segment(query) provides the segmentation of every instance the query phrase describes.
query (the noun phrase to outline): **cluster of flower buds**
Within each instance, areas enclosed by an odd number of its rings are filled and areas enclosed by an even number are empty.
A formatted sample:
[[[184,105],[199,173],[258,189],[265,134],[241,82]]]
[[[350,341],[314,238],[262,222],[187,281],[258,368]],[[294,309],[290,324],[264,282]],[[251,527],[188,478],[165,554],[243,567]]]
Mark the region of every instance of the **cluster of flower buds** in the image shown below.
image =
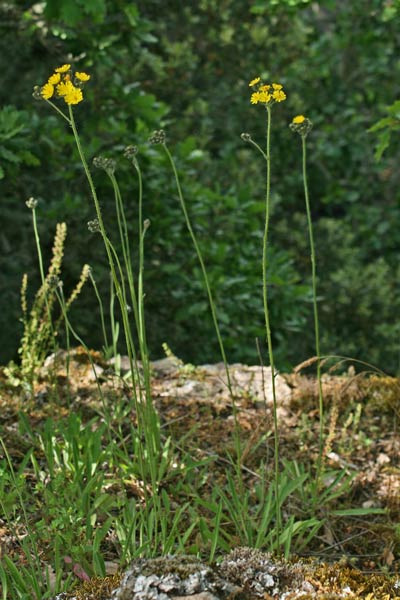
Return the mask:
[[[110,176],[114,174],[116,167],[116,162],[114,159],[102,157],[95,157],[93,160],[93,164],[96,168],[103,169]]]
[[[162,130],[157,130],[152,133],[148,140],[150,144],[165,144],[166,140],[166,136],[165,131],[161,129]]]
[[[126,146],[124,150],[124,157],[130,160],[134,160],[138,152],[138,150],[137,146],[131,145],[127,146]]]
[[[29,209],[33,209],[32,210],[36,208],[38,204],[38,200],[33,197],[31,197],[26,201],[26,205]]]
[[[88,221],[87,226],[88,226],[88,230],[92,233],[96,233],[100,231],[100,226],[99,221],[96,217],[94,220]]]

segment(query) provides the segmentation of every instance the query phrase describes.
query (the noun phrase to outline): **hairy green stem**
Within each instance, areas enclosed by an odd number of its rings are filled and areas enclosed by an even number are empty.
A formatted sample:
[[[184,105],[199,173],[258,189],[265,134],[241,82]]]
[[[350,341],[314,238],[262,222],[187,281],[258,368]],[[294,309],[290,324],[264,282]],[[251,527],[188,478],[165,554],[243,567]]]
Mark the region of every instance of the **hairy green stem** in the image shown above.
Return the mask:
[[[279,436],[277,410],[277,402],[275,384],[275,368],[273,352],[268,300],[267,269],[267,257],[269,226],[270,212],[270,184],[271,176],[270,153],[271,112],[271,107],[267,106],[267,119],[266,150],[265,154],[266,162],[266,187],[265,210],[265,222],[263,240],[262,267],[263,297],[263,301],[267,343],[271,372],[271,376],[273,403],[274,443],[274,475],[275,489],[276,531],[277,549],[280,544],[281,518],[281,513],[279,497]]]
[[[315,501],[316,503],[322,469],[323,461],[324,433],[324,414],[323,397],[321,375],[321,361],[320,346],[319,325],[317,295],[317,290],[316,261],[312,221],[311,215],[307,177],[307,163],[306,140],[306,135],[301,135],[302,143],[302,169],[305,201],[308,225],[310,250],[311,255],[312,277],[313,308],[314,318],[315,344],[317,363],[317,374],[319,405],[319,449],[317,465],[316,480]]]

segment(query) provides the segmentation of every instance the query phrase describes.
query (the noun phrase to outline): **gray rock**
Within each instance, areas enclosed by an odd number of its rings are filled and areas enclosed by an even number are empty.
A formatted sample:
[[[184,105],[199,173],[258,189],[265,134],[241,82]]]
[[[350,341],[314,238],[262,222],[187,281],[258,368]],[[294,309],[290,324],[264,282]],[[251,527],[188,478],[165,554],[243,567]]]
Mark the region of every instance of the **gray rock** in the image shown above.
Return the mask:
[[[213,568],[190,556],[181,556],[177,557],[168,555],[169,556],[152,559],[139,559],[133,562],[122,578],[120,586],[113,592],[110,600],[187,600],[224,600],[229,596],[234,595],[240,591],[239,587],[220,577]]]

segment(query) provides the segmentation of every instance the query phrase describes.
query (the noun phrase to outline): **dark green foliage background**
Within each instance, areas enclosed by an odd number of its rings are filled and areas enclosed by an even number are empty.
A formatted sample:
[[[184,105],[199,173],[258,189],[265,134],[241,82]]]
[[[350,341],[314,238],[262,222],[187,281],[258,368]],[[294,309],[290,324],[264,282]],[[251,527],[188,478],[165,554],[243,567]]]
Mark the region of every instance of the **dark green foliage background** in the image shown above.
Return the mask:
[[[399,98],[400,60],[399,3],[377,0],[311,2],[307,0],[201,0],[196,3],[153,0],[49,0],[41,2],[0,2],[0,56],[2,83],[0,90],[0,145],[2,224],[0,235],[0,362],[15,358],[20,336],[19,289],[23,272],[29,272],[31,295],[39,284],[31,217],[24,203],[30,195],[41,199],[38,214],[43,251],[48,261],[56,222],[67,221],[68,229],[63,278],[66,290],[72,289],[84,262],[88,262],[108,304],[108,270],[100,238],[89,234],[86,224],[95,214],[70,131],[49,107],[31,99],[33,85],[44,82],[54,67],[67,61],[93,74],[84,101],[75,112],[88,159],[101,155],[118,159],[118,177],[134,235],[137,215],[137,183],[133,169],[121,155],[125,145],[138,144],[145,181],[144,215],[152,221],[146,240],[146,302],[148,333],[152,357],[160,357],[164,340],[180,358],[197,363],[220,360],[200,272],[180,211],[172,176],[159,149],[149,147],[146,141],[151,130],[163,127],[178,164],[187,203],[206,260],[219,311],[229,361],[259,363],[255,339],[264,339],[260,264],[263,226],[265,167],[257,152],[239,138],[243,130],[264,145],[265,112],[249,103],[248,81],[256,75],[283,83],[289,99],[273,109],[271,241],[269,275],[274,344],[279,367],[286,369],[314,354],[309,252],[301,174],[300,139],[287,128],[293,114],[306,113],[315,125],[308,142],[310,190],[318,260],[322,353],[343,354],[374,363],[392,373],[400,372],[400,259],[399,146],[396,133],[380,163],[374,161],[375,136],[366,130],[382,117],[385,107]],[[102,341],[95,295],[88,285],[70,316],[87,344],[99,348]],[[112,192],[102,172],[93,172],[110,233],[116,231]]]

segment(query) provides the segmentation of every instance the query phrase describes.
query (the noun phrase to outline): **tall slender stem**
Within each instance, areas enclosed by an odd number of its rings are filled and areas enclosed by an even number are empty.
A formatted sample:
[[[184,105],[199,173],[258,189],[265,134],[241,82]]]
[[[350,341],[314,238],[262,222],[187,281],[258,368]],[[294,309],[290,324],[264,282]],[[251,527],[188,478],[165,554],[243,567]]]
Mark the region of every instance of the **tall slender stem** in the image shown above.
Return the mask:
[[[273,404],[274,440],[274,467],[275,497],[276,523],[276,537],[278,549],[281,527],[281,515],[279,493],[279,438],[275,381],[275,370],[269,312],[268,299],[267,270],[267,257],[269,226],[270,212],[270,182],[271,176],[270,153],[271,111],[271,107],[267,105],[267,124],[266,147],[265,157],[266,161],[266,187],[265,210],[265,222],[263,240],[262,269],[263,293],[263,300],[266,334],[271,372]]]
[[[140,375],[136,362],[136,354],[132,338],[127,312],[126,293],[121,266],[106,233],[102,216],[101,209],[92,177],[80,142],[80,138],[77,130],[71,106],[69,106],[69,113],[70,121],[79,155],[87,178],[94,203],[100,230],[106,250],[112,276],[120,306],[124,329],[125,338],[132,375],[136,374],[136,379],[139,386],[139,392],[141,395]],[[136,410],[138,417],[138,428],[140,433],[143,433],[152,449],[156,446],[159,450],[159,440],[158,431],[153,430],[149,432],[146,426],[146,420],[141,418],[143,415],[143,410],[138,400],[136,393],[136,382],[133,380],[133,394]],[[151,402],[151,397],[147,397],[146,407],[148,410],[151,406],[153,420],[157,421],[156,414]],[[153,472],[152,473],[152,483],[155,490],[156,487],[156,478]],[[155,465],[154,461],[150,461],[150,466],[152,471]],[[118,277],[116,267],[116,260],[120,276],[120,281]],[[146,393],[150,394],[149,386],[146,386]]]
[[[56,340],[52,317],[48,294],[49,290],[48,284],[46,287],[46,280],[44,272],[43,259],[41,250],[40,239],[37,225],[36,212],[35,206],[32,211],[33,226],[36,246],[37,250],[40,273],[42,286],[41,287],[46,307],[48,321],[51,333],[51,341],[54,352],[56,349]],[[31,379],[30,383],[33,393],[34,369],[34,365],[32,362],[31,373]]]
[[[313,313],[314,313],[315,344],[317,363],[317,374],[319,405],[319,415],[320,419],[319,428],[319,450],[317,466],[316,481],[316,488],[315,501],[317,497],[319,482],[322,469],[323,447],[324,419],[324,414],[323,397],[321,375],[321,365],[320,342],[319,329],[318,306],[317,301],[316,264],[314,240],[307,178],[307,164],[306,141],[306,135],[301,135],[302,143],[302,167],[305,201],[308,225],[312,272]]]
[[[215,329],[220,348],[221,355],[224,363],[228,387],[232,400],[234,398],[226,355],[216,313],[215,304],[210,286],[207,272],[200,248],[197,241],[195,234],[192,227],[181,188],[178,173],[172,156],[166,144],[163,144],[164,149],[168,157],[175,177],[178,194],[182,210],[184,214],[186,225],[194,245],[201,268],[208,296],[210,308]]]
[[[234,422],[234,437],[236,456],[236,463],[239,487],[241,492],[243,491],[243,481],[241,476],[242,458],[242,453],[240,435],[240,426],[238,421],[236,401],[233,390],[228,363],[218,321],[215,303],[211,289],[206,268],[198,242],[192,226],[181,187],[178,173],[172,156],[166,144],[162,143],[172,168],[177,186],[178,195],[185,221],[197,255],[201,268],[209,302],[210,309],[215,330],[218,341],[227,379],[227,385],[232,403],[232,410]]]

